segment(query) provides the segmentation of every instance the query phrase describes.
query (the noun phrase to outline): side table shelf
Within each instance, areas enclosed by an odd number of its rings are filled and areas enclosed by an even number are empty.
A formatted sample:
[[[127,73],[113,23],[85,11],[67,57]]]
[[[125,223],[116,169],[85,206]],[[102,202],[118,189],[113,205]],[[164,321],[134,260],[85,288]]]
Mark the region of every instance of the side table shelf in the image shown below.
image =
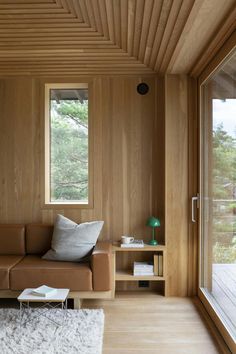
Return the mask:
[[[116,282],[146,281],[155,282],[164,282],[164,295],[166,295],[166,245],[161,245],[153,246],[146,244],[141,248],[122,248],[119,243],[113,243],[113,262],[114,278],[114,282],[113,286],[114,288],[114,296],[115,294],[116,286]],[[133,273],[132,266],[134,261],[153,261],[155,254],[162,254],[163,258],[163,276],[153,275],[148,275],[134,276]]]
[[[135,276],[131,273],[133,273],[132,269],[128,269],[130,270],[116,270],[116,281],[126,281],[143,280],[148,280],[152,281],[165,280],[164,276],[144,276]]]

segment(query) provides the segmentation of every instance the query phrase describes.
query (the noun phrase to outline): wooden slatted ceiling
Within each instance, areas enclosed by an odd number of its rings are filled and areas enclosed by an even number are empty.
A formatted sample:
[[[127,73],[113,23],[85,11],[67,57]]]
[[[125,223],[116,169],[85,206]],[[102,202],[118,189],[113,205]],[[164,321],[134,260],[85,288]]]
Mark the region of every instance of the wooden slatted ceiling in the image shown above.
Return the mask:
[[[201,67],[194,71],[200,60],[202,67],[219,43],[214,43],[215,34],[219,41],[235,29],[236,7],[235,0],[85,0],[0,0],[0,75],[41,75],[115,74],[123,73],[134,74],[173,73],[190,73],[193,69],[195,75],[199,74]],[[211,44],[211,51],[207,57],[203,55]],[[223,29],[219,38],[219,28]]]

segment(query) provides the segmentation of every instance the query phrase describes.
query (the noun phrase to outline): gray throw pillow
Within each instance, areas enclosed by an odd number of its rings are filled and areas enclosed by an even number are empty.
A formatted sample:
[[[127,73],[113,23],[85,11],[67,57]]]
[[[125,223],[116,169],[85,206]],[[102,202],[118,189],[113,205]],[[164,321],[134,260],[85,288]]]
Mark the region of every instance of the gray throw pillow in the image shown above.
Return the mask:
[[[65,217],[61,215],[57,215],[54,227],[51,248],[42,258],[46,260],[61,261],[72,261],[76,262],[81,260],[88,255],[92,250],[95,245],[100,233],[104,223],[103,221],[97,221],[89,222],[78,224]]]

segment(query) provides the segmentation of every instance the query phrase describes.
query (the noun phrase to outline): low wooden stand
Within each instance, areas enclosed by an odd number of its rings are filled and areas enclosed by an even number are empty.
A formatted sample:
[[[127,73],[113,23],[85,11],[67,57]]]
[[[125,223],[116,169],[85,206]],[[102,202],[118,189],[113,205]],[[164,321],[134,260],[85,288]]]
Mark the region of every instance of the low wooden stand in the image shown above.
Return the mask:
[[[160,281],[164,282],[164,293],[163,295],[167,296],[166,277],[166,247],[163,245],[159,245],[153,246],[145,244],[143,248],[124,248],[120,247],[120,243],[113,243],[113,266],[114,274],[113,279],[114,285],[113,283],[114,295],[116,288],[116,282],[121,281],[125,282],[136,281],[148,281],[155,282]],[[145,260],[152,261],[153,259],[153,254],[161,253],[163,256],[163,276],[151,275],[134,276],[132,269],[133,261],[141,261]],[[119,254],[128,255],[121,260],[119,258]],[[148,255],[144,253],[148,253]]]

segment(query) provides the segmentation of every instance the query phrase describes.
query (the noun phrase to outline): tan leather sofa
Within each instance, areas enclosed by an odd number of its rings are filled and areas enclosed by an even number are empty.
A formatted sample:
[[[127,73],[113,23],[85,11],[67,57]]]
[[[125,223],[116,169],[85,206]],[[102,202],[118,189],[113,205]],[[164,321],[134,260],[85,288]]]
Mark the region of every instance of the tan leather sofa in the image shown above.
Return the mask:
[[[98,242],[90,258],[90,262],[86,263],[47,261],[40,257],[50,249],[51,241],[53,230],[53,226],[44,224],[12,225],[0,224],[0,297],[15,297],[22,289],[37,287],[44,284],[53,287],[70,289],[70,297],[74,298],[78,297],[83,298],[106,298],[112,297],[112,278],[111,265],[112,250],[110,242]]]

